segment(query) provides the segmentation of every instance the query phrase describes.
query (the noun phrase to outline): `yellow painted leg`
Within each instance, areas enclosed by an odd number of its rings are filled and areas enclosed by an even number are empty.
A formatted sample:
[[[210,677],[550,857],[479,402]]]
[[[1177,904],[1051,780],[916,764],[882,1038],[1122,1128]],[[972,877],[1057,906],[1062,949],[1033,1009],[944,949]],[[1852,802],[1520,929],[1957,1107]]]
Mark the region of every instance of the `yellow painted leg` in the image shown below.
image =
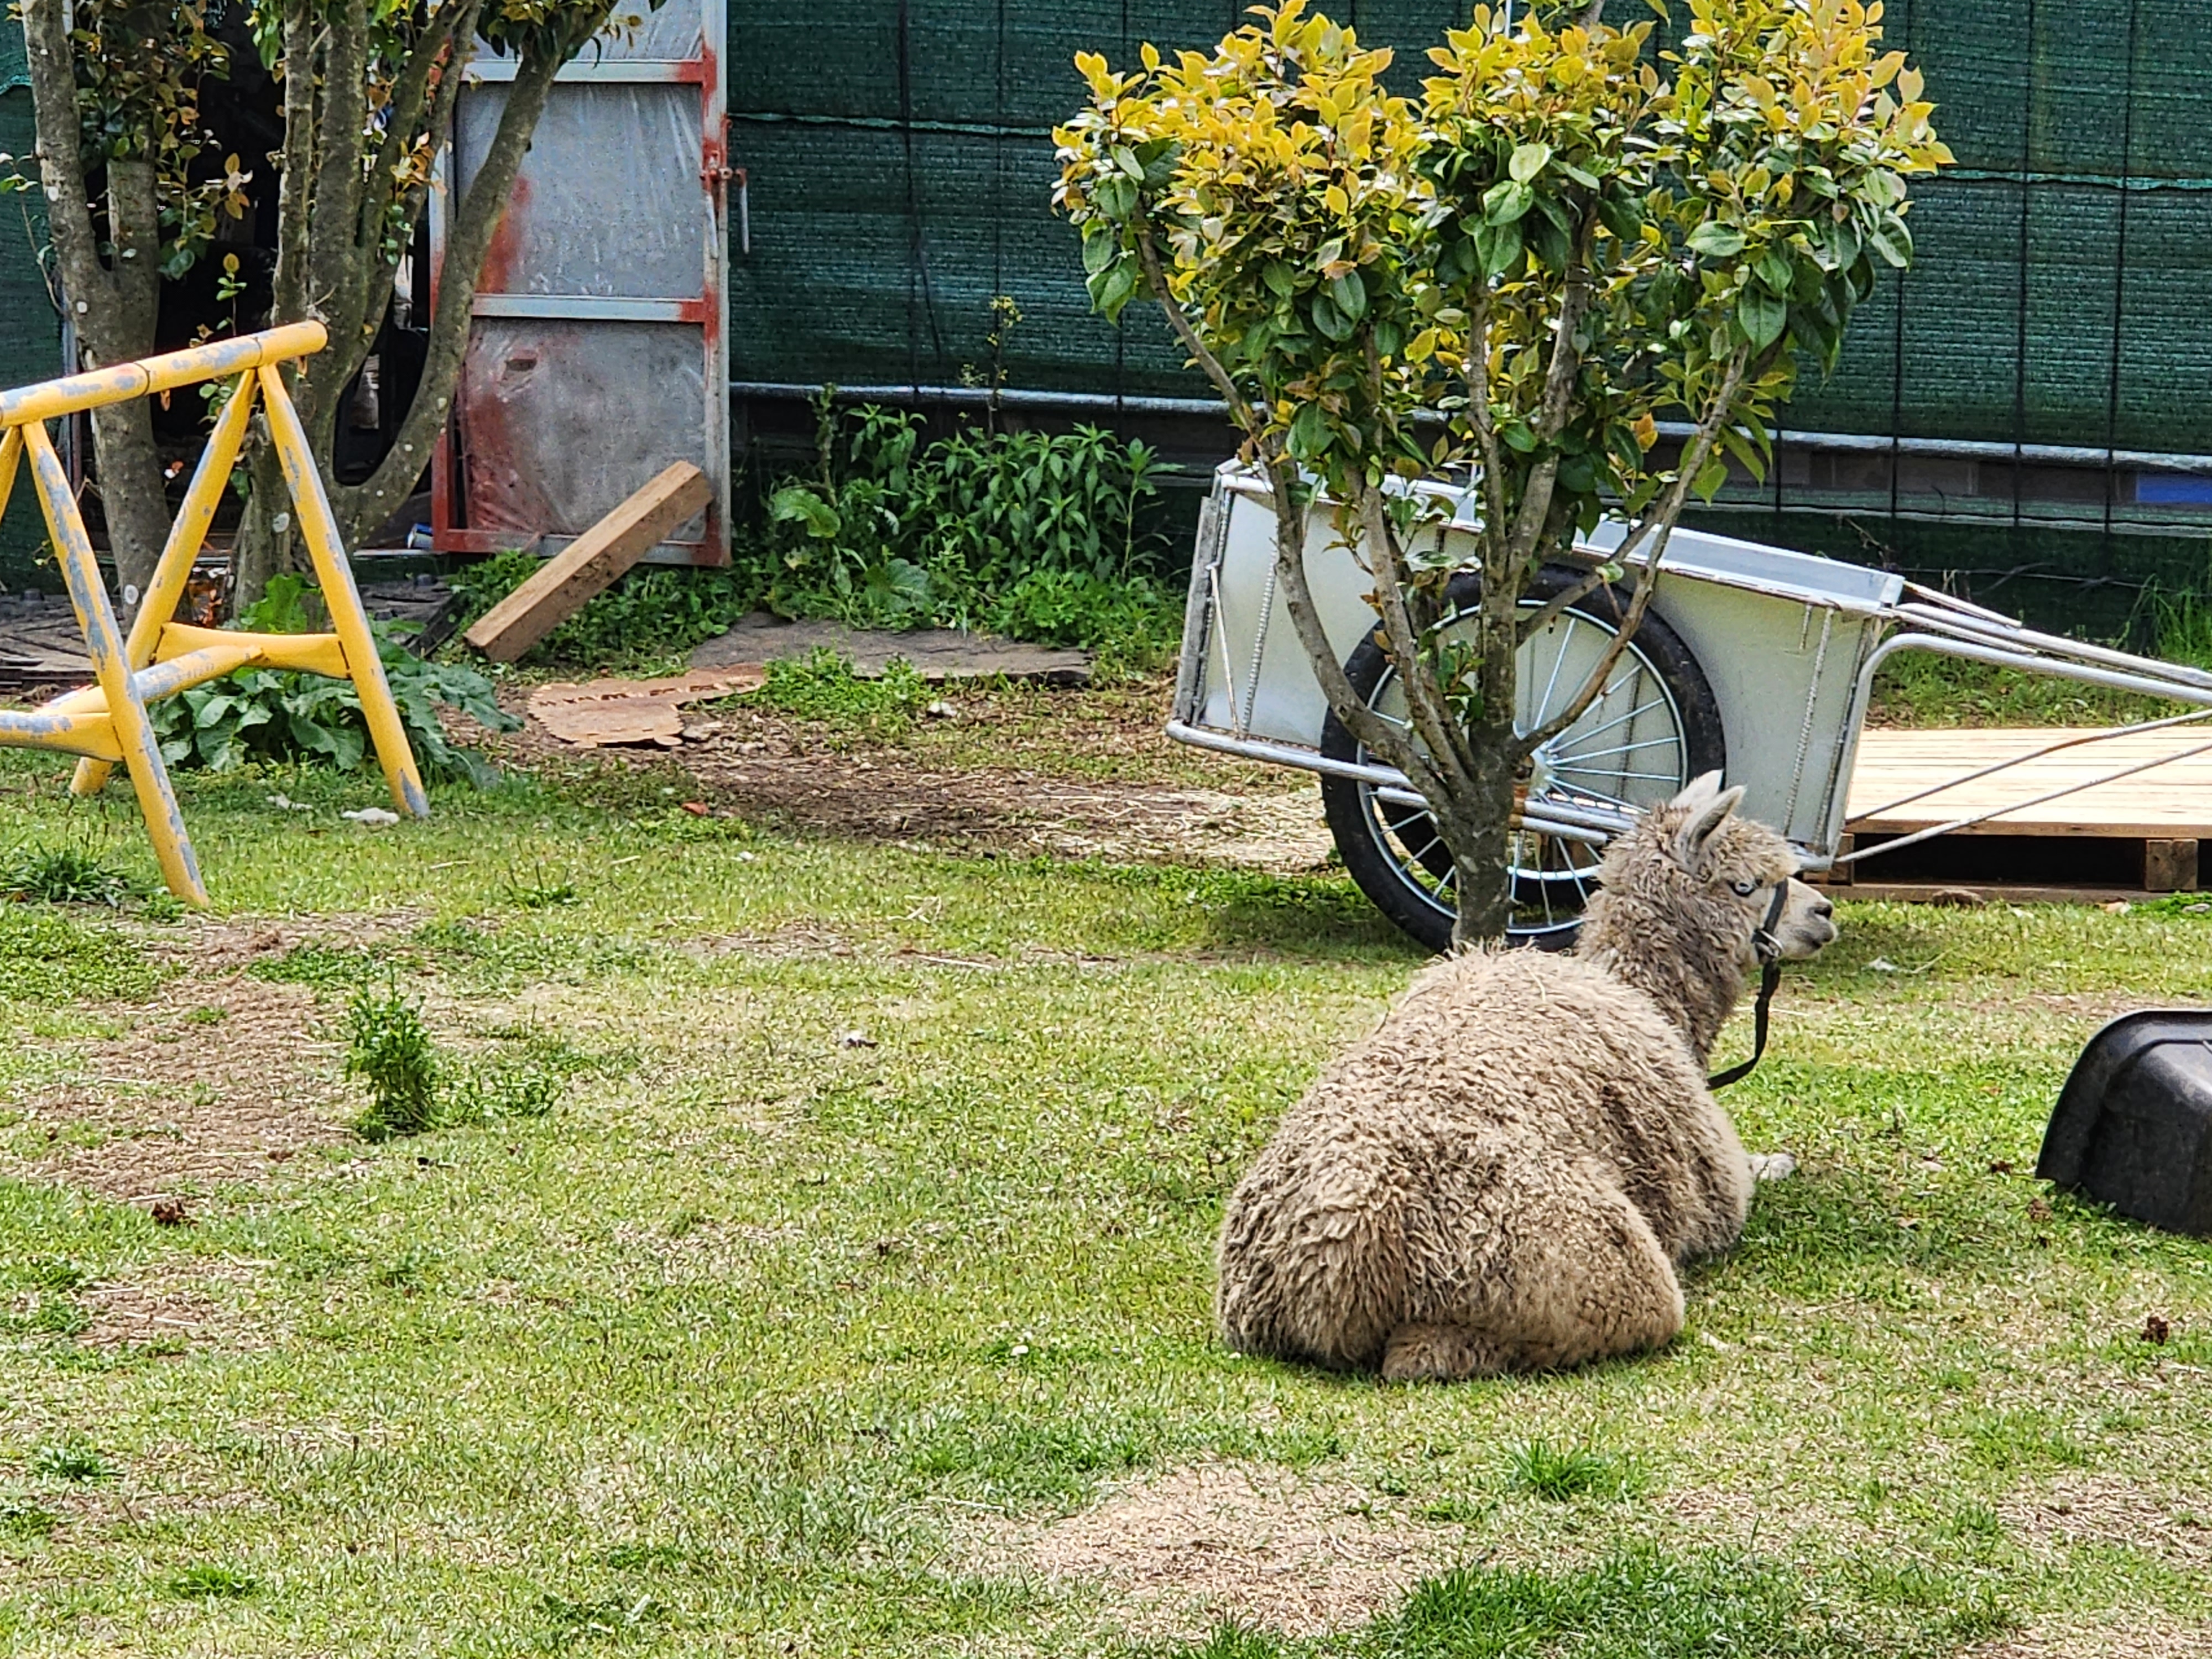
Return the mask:
[[[19,428],[30,454],[36,487],[117,741],[131,778],[167,886],[178,899],[199,907],[208,902],[195,858],[144,707],[137,694],[121,633],[100,574],[95,556],[75,504],[66,474],[41,422]]]
[[[322,483],[300,421],[276,364],[265,364],[258,369],[265,415],[335,630],[338,635],[394,805],[416,817],[428,817],[428,803]]]
[[[19,428],[10,428],[0,434],[0,514],[3,514],[10,497],[22,448],[22,438]]]
[[[165,626],[171,623],[242,445],[257,385],[251,371],[239,377],[198,466],[125,643],[125,657],[132,671],[143,668],[151,661]],[[94,794],[105,786],[112,769],[110,763],[88,759],[78,763],[70,788],[80,796]],[[4,493],[0,491],[0,507],[4,507]]]

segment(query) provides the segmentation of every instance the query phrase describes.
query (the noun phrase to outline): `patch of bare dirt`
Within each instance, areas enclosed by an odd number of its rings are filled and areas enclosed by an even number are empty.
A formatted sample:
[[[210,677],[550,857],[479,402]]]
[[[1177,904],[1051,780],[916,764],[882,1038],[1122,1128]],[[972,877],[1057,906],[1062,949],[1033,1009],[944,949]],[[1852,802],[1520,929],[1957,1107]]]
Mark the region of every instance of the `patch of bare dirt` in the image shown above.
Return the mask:
[[[2194,1569],[2212,1568],[2212,1512],[2177,1503],[2112,1474],[2070,1474],[2039,1492],[2016,1493],[1998,1505],[1999,1516],[2024,1540],[2051,1548],[2087,1545],[2130,1547]]]
[[[1294,872],[1318,867],[1331,848],[1315,784],[1291,773],[1193,750],[1164,737],[1164,687],[1095,693],[1006,690],[950,694],[945,720],[920,722],[902,741],[841,733],[738,702],[689,728],[681,748],[589,751],[625,766],[677,763],[696,781],[701,800],[720,812],[796,830],[847,837],[1116,861],[1172,861]],[[481,739],[506,762],[527,767],[586,757],[532,720],[520,733]]]
[[[1224,1618],[1300,1637],[1354,1628],[1401,1601],[1418,1581],[1446,1565],[1449,1534],[1377,1508],[1373,1494],[1355,1486],[1303,1480],[1286,1471],[1248,1463],[1206,1463],[1176,1469],[1115,1490],[1089,1510],[1041,1528],[1007,1528],[997,1541],[1011,1565],[1060,1585],[1093,1587],[1110,1598],[1115,1622],[1142,1638],[1182,1639],[1200,1637]]]
[[[338,914],[307,916],[212,916],[189,911],[176,922],[144,931],[143,944],[157,959],[179,963],[202,974],[235,971],[260,958],[281,956],[303,945],[370,948],[422,927],[430,917],[429,910],[416,906],[372,914]]]
[[[2212,1626],[2130,1621],[2115,1624],[2081,1625],[2011,1634],[1967,1650],[1960,1659],[2200,1659],[2212,1652]]]
[[[273,1332],[255,1328],[240,1306],[242,1293],[259,1272],[261,1264],[234,1258],[185,1260],[165,1263],[138,1278],[94,1284],[78,1293],[77,1300],[92,1322],[76,1338],[81,1346],[106,1349],[143,1346],[166,1352],[181,1353],[189,1348],[216,1341],[230,1350],[266,1348],[273,1340]]]
[[[347,1132],[339,1119],[335,1040],[322,1029],[331,1017],[307,987],[191,973],[167,984],[156,1003],[131,1012],[131,1024],[119,1038],[71,1042],[81,1069],[76,1075],[27,1099],[12,1157],[0,1160],[23,1170],[153,1209],[157,1220],[189,1223],[192,1200],[215,1185],[259,1179],[302,1151],[343,1140]]]

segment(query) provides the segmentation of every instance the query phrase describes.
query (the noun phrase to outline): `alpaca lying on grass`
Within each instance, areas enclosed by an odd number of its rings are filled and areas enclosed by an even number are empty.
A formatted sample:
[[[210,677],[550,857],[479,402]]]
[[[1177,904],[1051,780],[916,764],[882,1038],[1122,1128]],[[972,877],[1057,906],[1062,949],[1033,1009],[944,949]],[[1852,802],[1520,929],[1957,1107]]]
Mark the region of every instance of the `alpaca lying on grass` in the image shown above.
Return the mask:
[[[1783,958],[1808,958],[1835,937],[1829,902],[1794,878],[1797,857],[1772,830],[1733,815],[1743,790],[1720,791],[1717,773],[1701,777],[1611,846],[1574,955],[1485,950],[1449,957],[1425,969],[1370,1036],[1327,1069],[1287,1116],[1230,1199],[1219,1253],[1218,1322],[1234,1349],[1410,1379],[1447,1379],[1570,1365],[1665,1344],[1680,1330],[1684,1305],[1674,1265],[1727,1249],[1741,1235],[1753,1181],[1745,1151],[1705,1084],[1708,1054],[1755,961],[1754,940],[1780,890],[1784,901],[1770,930]]]

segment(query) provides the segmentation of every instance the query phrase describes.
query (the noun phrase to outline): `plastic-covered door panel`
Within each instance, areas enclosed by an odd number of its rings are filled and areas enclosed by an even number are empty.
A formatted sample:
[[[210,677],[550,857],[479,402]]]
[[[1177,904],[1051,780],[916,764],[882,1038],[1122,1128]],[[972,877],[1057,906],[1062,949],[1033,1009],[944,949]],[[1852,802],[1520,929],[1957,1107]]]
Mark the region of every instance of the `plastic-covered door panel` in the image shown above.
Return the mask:
[[[454,415],[433,465],[434,538],[441,551],[492,551],[535,542],[542,552],[558,549],[676,460],[697,464],[716,485],[713,504],[649,556],[672,562],[721,563],[727,558],[726,179],[720,59],[724,35],[724,0],[669,0],[626,32],[620,23],[562,70],[551,91],[477,286]],[[514,63],[479,53],[459,104],[447,181],[454,196],[466,190],[491,142],[507,98]],[[443,223],[433,200],[434,258],[442,254]]]

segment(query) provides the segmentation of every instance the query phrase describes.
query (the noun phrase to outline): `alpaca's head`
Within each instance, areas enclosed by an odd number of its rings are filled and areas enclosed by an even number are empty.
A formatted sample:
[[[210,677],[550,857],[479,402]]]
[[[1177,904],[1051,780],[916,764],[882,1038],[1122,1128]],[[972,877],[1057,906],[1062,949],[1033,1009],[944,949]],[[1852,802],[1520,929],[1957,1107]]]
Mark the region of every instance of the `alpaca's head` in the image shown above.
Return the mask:
[[[1796,877],[1800,858],[1783,837],[1766,826],[1735,814],[1744,788],[1721,789],[1719,772],[1695,779],[1672,800],[1645,813],[1635,830],[1612,843],[1603,861],[1601,896],[1619,895],[1605,909],[1634,909],[1641,927],[1679,937],[1691,955],[1726,951],[1741,969],[1753,965],[1762,929],[1784,959],[1808,959],[1836,937],[1831,902]]]

